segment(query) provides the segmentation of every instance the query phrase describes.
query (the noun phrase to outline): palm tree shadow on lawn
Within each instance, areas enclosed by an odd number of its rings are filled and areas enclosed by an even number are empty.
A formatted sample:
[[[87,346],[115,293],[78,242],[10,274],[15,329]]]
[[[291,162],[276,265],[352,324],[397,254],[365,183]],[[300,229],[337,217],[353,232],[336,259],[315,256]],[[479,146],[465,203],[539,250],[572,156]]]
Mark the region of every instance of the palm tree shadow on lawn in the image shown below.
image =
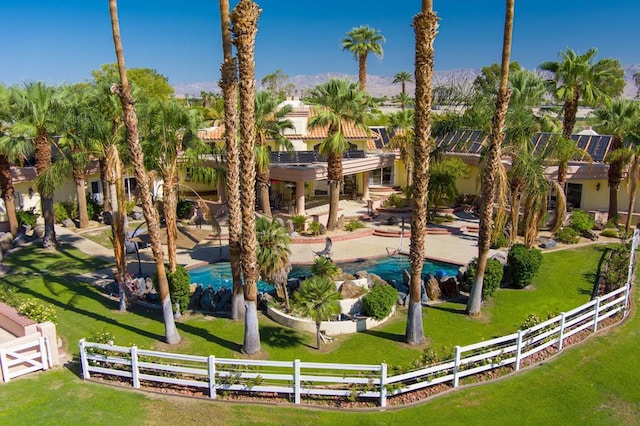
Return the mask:
[[[276,348],[292,348],[298,346],[306,346],[315,349],[315,347],[305,343],[303,338],[297,331],[283,327],[269,326],[261,326],[260,329],[261,341],[267,345]]]

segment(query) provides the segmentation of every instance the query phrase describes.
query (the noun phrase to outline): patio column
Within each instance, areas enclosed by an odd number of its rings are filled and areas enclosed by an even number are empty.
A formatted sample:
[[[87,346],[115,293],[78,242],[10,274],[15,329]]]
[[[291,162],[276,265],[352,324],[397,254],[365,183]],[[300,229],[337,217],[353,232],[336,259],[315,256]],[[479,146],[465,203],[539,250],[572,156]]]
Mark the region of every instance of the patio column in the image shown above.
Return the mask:
[[[305,215],[305,190],[304,181],[296,181],[295,202],[295,210],[296,214],[301,215]]]
[[[363,192],[362,199],[364,200],[368,200],[370,199],[369,188],[369,180],[370,172],[366,171],[362,173],[363,183]]]
[[[218,176],[217,183],[217,187],[218,201],[222,203],[226,203],[225,179],[223,174],[221,172]]]

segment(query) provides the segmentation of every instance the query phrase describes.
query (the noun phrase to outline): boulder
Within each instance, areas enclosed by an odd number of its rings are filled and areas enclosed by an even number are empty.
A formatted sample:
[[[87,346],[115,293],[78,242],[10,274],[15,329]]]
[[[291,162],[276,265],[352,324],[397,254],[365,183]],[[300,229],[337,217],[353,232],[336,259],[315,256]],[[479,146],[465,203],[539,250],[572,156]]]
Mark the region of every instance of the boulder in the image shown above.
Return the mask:
[[[288,220],[284,221],[284,226],[287,231],[287,233],[291,235],[294,231],[295,233],[295,228],[293,223],[290,219],[286,219]]]
[[[321,223],[320,226],[320,233],[321,235],[325,235],[327,233],[327,229],[325,225]]]
[[[67,219],[63,220],[62,225],[67,228],[75,228],[75,224],[73,220],[69,218],[65,218]]]
[[[13,248],[13,237],[10,233],[6,232],[8,233],[0,233],[0,248],[2,252],[5,252]]]
[[[202,285],[203,284],[198,284],[195,290],[191,296],[190,299],[188,307],[190,309],[198,309],[200,306],[200,299],[203,293],[204,289]]]
[[[30,237],[29,237],[24,234],[18,234],[13,240],[13,246],[16,247],[22,247],[30,243],[31,241]]]
[[[491,259],[497,260],[504,266],[508,265],[507,264],[507,256],[505,253],[501,252],[498,252],[491,256]]]
[[[131,217],[132,215],[133,220],[142,220],[144,217],[142,208],[139,206],[134,206],[132,212]]]
[[[215,293],[211,287],[206,287],[203,292],[199,302],[200,308],[205,311],[215,312],[215,307],[214,303]]]
[[[427,296],[429,300],[439,300],[441,296],[441,292],[440,285],[439,281],[435,277],[431,276],[425,281],[426,285],[426,290]]]
[[[337,224],[337,229],[342,230],[344,229],[345,223],[345,219],[344,214],[338,217]]]
[[[33,229],[33,237],[39,239],[43,238],[45,234],[45,228],[43,224],[37,224]]]
[[[346,281],[341,285],[340,292],[342,299],[354,299],[359,297],[365,294],[365,290],[361,287],[355,284],[351,281]]]
[[[453,277],[449,277],[440,283],[440,287],[442,294],[446,298],[454,298],[458,296],[458,281]]]
[[[111,212],[107,211],[104,211],[102,214],[102,222],[106,225],[111,225],[113,221],[113,217]]]

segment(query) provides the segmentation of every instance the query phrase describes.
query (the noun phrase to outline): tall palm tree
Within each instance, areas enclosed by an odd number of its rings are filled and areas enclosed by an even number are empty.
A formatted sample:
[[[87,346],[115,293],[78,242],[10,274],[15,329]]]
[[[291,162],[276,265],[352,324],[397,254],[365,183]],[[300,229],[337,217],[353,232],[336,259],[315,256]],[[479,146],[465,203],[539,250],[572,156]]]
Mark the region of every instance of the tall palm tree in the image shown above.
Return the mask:
[[[120,84],[114,84],[111,89],[120,99],[124,116],[124,122],[127,132],[126,138],[139,187],[143,211],[151,242],[151,247],[154,258],[164,322],[165,326],[165,339],[168,344],[178,344],[181,339],[176,327],[173,314],[173,305],[170,298],[169,288],[160,239],[159,221],[157,211],[154,207],[150,190],[149,177],[144,165],[144,157],[139,139],[138,122],[135,103],[127,77],[119,25],[117,7],[117,0],[109,0],[109,6],[112,32],[120,79]]]
[[[381,59],[383,55],[382,43],[386,40],[379,31],[365,25],[362,26],[357,27],[346,33],[346,37],[343,38],[342,45],[343,50],[347,50],[353,53],[354,57],[358,62],[359,66],[359,83],[361,91],[366,91],[367,67],[367,58],[369,53],[373,53]]]
[[[393,96],[392,100],[395,102],[400,104],[402,110],[403,110],[408,106],[413,106],[415,102],[414,103],[414,99],[407,94],[405,93],[400,93],[400,94]]]
[[[410,72],[404,71],[402,71],[395,74],[392,83],[395,84],[401,84],[401,92],[402,94],[406,94],[406,83],[410,83],[413,82],[413,77]]]
[[[400,155],[401,160],[405,166],[407,181],[407,186],[411,188],[412,182],[413,145],[414,132],[413,130],[415,118],[413,110],[403,110],[389,115],[389,127],[394,130],[394,134],[384,148],[388,150],[398,150]]]
[[[420,13],[414,17],[413,24],[415,35],[415,115],[413,153],[414,170],[413,175],[413,190],[414,204],[411,219],[410,262],[409,302],[405,338],[408,344],[419,345],[425,341],[422,317],[421,292],[422,286],[422,271],[424,259],[429,173],[429,164],[431,144],[431,115],[432,87],[434,60],[434,42],[437,32],[438,18],[433,9],[433,0],[423,0]]]
[[[269,92],[263,91],[256,92],[255,103],[255,113],[257,138],[256,143],[256,166],[257,180],[262,210],[265,215],[270,217],[272,216],[269,198],[270,172],[270,152],[268,141],[271,140],[275,142],[277,149],[284,148],[288,150],[292,150],[293,146],[290,140],[283,135],[284,129],[294,129],[293,123],[288,119],[284,119],[285,115],[291,112],[292,108],[289,104],[278,109],[279,102],[277,98]]]
[[[231,13],[232,30],[235,36],[234,43],[237,49],[238,59],[240,99],[240,141],[241,174],[240,183],[242,207],[242,261],[244,281],[245,315],[245,326],[243,351],[248,354],[253,354],[260,351],[260,338],[258,326],[257,307],[257,282],[259,275],[259,266],[257,262],[257,244],[255,222],[255,196],[256,166],[254,146],[256,138],[255,115],[255,57],[254,53],[258,19],[261,12],[257,5],[252,0],[241,0]]]
[[[470,293],[466,311],[470,315],[479,315],[481,310],[483,282],[493,229],[493,213],[494,201],[497,191],[497,178],[501,160],[501,146],[504,139],[504,127],[509,103],[510,93],[508,85],[509,69],[511,50],[514,9],[514,0],[506,0],[506,9],[503,42],[500,81],[491,131],[489,138],[489,145],[485,154],[486,158],[481,177],[481,191],[480,220],[478,246],[478,253],[476,275]]]
[[[291,252],[289,246],[291,239],[286,229],[281,223],[274,219],[268,219],[264,217],[259,217],[256,223],[256,229],[258,245],[257,259],[260,266],[260,273],[262,278],[267,282],[273,284],[279,297],[284,300],[286,312],[290,310],[287,288],[287,283],[288,275],[291,270],[290,256]]]
[[[328,157],[328,178],[330,201],[330,205],[327,229],[331,231],[336,228],[339,203],[340,186],[343,178],[342,161],[342,154],[350,148],[344,132],[344,126],[351,124],[362,129],[367,130],[365,123],[365,117],[367,94],[358,88],[358,84],[342,79],[332,79],[326,83],[313,87],[308,93],[306,101],[310,104],[316,106],[316,114],[309,121],[308,125],[310,129],[327,127],[327,136],[320,145],[319,149],[320,153]]]
[[[320,330],[321,322],[329,319],[334,315],[340,313],[340,307],[339,303],[340,295],[337,291],[335,283],[332,279],[325,275],[315,275],[302,282],[300,289],[294,295],[296,310],[303,316],[312,318],[315,322],[316,326],[316,348],[320,350],[321,341]]]
[[[596,130],[602,134],[609,134],[613,135],[613,139],[611,147],[610,154],[607,159],[609,164],[608,175],[609,197],[609,207],[608,215],[609,219],[617,220],[618,214],[618,190],[623,177],[624,159],[616,154],[616,151],[624,148],[624,141],[627,136],[637,128],[640,121],[640,104],[636,101],[625,99],[614,100],[608,107],[596,109],[595,116],[598,121],[594,126]]]
[[[36,171],[39,177],[52,165],[51,132],[55,131],[55,112],[58,107],[58,101],[55,89],[40,82],[26,84],[23,88],[16,88],[13,93],[13,99],[16,106],[17,120],[16,124],[23,134],[33,139],[36,161]],[[53,212],[53,198],[54,186],[48,180],[38,180],[36,184],[41,197],[41,204],[45,225],[45,232],[43,240],[43,248],[56,248],[57,244],[55,232],[55,218]]]
[[[154,101],[141,105],[140,122],[141,133],[144,139],[143,148],[148,169],[157,171],[163,180],[163,208],[166,226],[167,240],[167,250],[170,273],[175,273],[177,269],[177,191],[179,172],[181,168],[187,165],[183,160],[187,158],[197,158],[184,155],[186,151],[198,149],[199,141],[196,137],[198,127],[202,122],[202,118],[197,110],[188,108],[174,99],[169,101]]]
[[[237,63],[232,50],[231,25],[228,0],[220,0],[221,29],[223,52],[220,86],[222,90],[224,102],[225,141],[226,163],[227,167],[225,176],[226,194],[229,216],[229,240],[230,262],[233,284],[232,319],[237,320],[244,320],[244,298],[242,276],[241,245],[242,221],[240,190],[240,157],[238,141],[238,86]]]
[[[628,212],[625,224],[625,232],[629,235],[634,210],[637,190],[640,179],[640,144],[634,142],[633,147],[627,148],[631,158],[629,162],[630,165],[628,174],[629,186],[629,197]]]

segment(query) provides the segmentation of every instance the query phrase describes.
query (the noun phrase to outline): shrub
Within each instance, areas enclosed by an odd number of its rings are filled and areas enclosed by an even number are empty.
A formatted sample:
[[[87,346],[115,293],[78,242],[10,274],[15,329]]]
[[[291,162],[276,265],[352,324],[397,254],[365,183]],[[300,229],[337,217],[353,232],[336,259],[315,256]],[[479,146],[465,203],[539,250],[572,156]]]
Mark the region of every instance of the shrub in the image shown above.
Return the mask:
[[[44,304],[35,299],[30,298],[19,302],[15,308],[17,311],[38,323],[49,321],[53,322],[55,325],[57,322],[57,315],[53,306]]]
[[[527,249],[523,244],[516,244],[511,247],[508,256],[508,262],[510,274],[513,281],[513,285],[518,288],[523,288],[531,284],[534,276],[538,270],[542,261],[542,254],[540,250],[536,248]]]
[[[497,249],[508,246],[508,240],[507,236],[503,233],[500,233],[497,238],[496,242],[492,244],[491,248],[493,249]]]
[[[579,233],[573,228],[569,227],[565,227],[556,232],[556,239],[560,242],[567,244],[576,244],[579,240]]]
[[[88,217],[92,220],[97,220],[102,209],[102,207],[92,196],[88,195],[87,194],[86,200]]]
[[[607,228],[600,232],[600,235],[604,237],[615,238],[619,237],[618,236],[618,232],[617,229]]]
[[[483,282],[482,299],[484,301],[488,300],[495,292],[499,287],[504,275],[504,269],[500,261],[493,259],[489,259],[488,258]],[[477,267],[477,258],[474,258],[468,266],[467,273],[465,277],[465,283],[468,289],[472,288],[475,278]]]
[[[607,262],[606,271],[603,273],[602,278],[605,284],[605,290],[609,292],[621,287],[626,283],[628,272],[628,267],[630,259],[630,249],[625,245],[620,245],[612,250]]]
[[[114,345],[115,337],[113,334],[104,327],[99,330],[91,334],[86,340],[90,342],[103,344]]]
[[[355,220],[350,222],[345,225],[345,230],[351,232],[365,227],[364,223],[358,220]]]
[[[187,219],[189,218],[195,204],[190,200],[179,199],[177,203],[176,208],[177,219]]]
[[[1,285],[0,288],[0,302],[3,302],[11,306],[15,306],[17,298],[16,297],[14,293],[12,288],[5,285]]]
[[[403,208],[409,206],[409,200],[401,195],[397,193],[393,193],[385,200],[384,200],[382,205],[385,207],[398,208]]]
[[[588,213],[582,210],[576,210],[572,212],[570,220],[570,227],[574,229],[580,234],[590,230],[594,227],[595,221]]]
[[[19,225],[29,226],[32,227],[36,225],[38,215],[31,209],[29,210],[17,210],[16,212],[17,218]]]
[[[131,216],[133,212],[134,207],[136,206],[136,202],[131,200],[125,202],[125,207],[127,216]]]
[[[379,320],[386,318],[391,312],[393,307],[396,303],[398,298],[398,291],[390,285],[376,285],[362,298],[365,316],[366,315],[373,318]]]
[[[297,232],[303,232],[305,229],[306,220],[306,216],[304,215],[295,215],[291,217],[291,222],[293,223],[294,229]]]
[[[64,205],[60,202],[56,202],[55,204],[54,202],[54,215],[56,223],[61,223],[65,220],[70,217],[67,210]]]
[[[313,221],[309,223],[309,225],[307,231],[310,235],[315,236],[321,235],[322,231],[321,223],[317,221]]]
[[[173,273],[169,272],[169,265],[165,264],[170,295],[171,300],[173,304],[173,311],[177,313],[177,305],[179,302],[180,308],[180,312],[182,313],[186,311],[188,307],[190,299],[190,276],[187,270],[184,266],[180,265],[177,266],[176,272]],[[157,272],[155,272],[153,279],[154,287],[159,293]]]
[[[310,270],[313,275],[326,275],[332,278],[336,277],[341,273],[341,269],[334,263],[331,258],[320,256],[315,259],[313,264],[311,265]]]

